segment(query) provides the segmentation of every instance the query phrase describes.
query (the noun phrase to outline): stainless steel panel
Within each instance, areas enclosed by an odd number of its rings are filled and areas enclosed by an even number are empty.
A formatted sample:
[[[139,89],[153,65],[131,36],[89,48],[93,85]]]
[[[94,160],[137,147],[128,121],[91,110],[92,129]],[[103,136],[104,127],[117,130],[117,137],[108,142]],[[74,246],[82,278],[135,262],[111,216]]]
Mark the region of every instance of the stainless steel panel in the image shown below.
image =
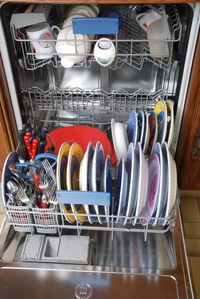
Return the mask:
[[[140,236],[140,234],[130,233],[123,237],[114,233],[113,242],[107,233],[105,238],[96,232],[91,236],[91,240],[94,244],[90,262],[88,265],[77,265],[50,263],[21,262],[19,258],[23,247],[24,233],[20,242],[19,233],[7,235],[8,224],[6,221],[0,236],[5,242],[0,243],[1,262],[0,263],[0,286],[1,298],[13,298],[13,296],[23,298],[60,298],[61,296],[67,298],[90,298],[85,296],[92,291],[91,298],[152,298],[156,299],[165,298],[181,298],[179,299],[193,298],[192,291],[187,270],[187,260],[185,255],[179,216],[173,233],[161,235],[158,238],[149,234],[146,245]],[[75,295],[76,287],[82,293],[82,297]],[[16,254],[11,254],[16,247],[16,243],[19,244]],[[87,285],[78,285],[83,282]],[[13,246],[10,251],[9,246]],[[12,260],[15,255],[15,261]]]
[[[118,70],[108,70],[108,76],[106,76],[107,84],[108,89],[112,90],[123,89],[129,92],[134,92],[141,89],[152,93],[165,87],[164,85],[166,73],[165,71],[156,66],[152,66],[152,64],[148,62],[145,62],[142,70],[138,70],[129,66],[130,65],[125,64]],[[58,87],[62,89],[69,88],[67,89],[80,88],[86,90],[92,90],[100,88],[107,89],[105,86],[105,78],[100,75],[100,67],[94,63],[90,69],[85,68],[81,68],[55,70],[54,73],[58,72]]]
[[[42,298],[67,298],[71,299],[76,298],[103,298],[107,299],[116,298],[124,298],[128,299],[139,298],[153,298],[172,299],[179,298],[176,278],[167,275],[167,276],[140,275],[100,273],[85,273],[69,272],[58,270],[54,271],[38,270],[37,271],[25,269],[21,270],[17,269],[8,269],[6,270],[0,270],[0,282],[1,280],[0,290],[2,299],[17,298],[23,299]],[[84,282],[82,289],[78,288],[78,285]]]

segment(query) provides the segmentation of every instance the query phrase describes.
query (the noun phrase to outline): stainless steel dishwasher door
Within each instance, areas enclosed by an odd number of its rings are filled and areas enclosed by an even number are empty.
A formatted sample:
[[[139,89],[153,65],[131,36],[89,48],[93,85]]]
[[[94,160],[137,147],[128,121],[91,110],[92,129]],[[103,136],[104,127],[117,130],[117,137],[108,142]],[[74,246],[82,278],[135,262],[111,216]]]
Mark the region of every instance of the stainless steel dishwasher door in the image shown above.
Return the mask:
[[[157,298],[168,299],[183,298],[178,296],[178,284],[175,278],[169,275],[164,276],[148,275],[143,275],[115,273],[78,272],[57,270],[48,271],[44,270],[14,269],[8,269],[4,270],[0,270],[1,290],[1,299],[18,298],[24,299],[47,298],[81,298],[103,298],[107,299],[114,298],[125,298],[129,299],[136,298]]]
[[[88,298],[136,298],[173,299],[178,298],[183,299],[190,298],[194,298],[193,295],[187,265],[187,260],[184,249],[184,244],[180,219],[180,214],[176,220],[176,224],[173,233],[169,233],[169,237],[163,235],[159,235],[154,238],[147,239],[146,245],[142,247],[137,244],[137,236],[133,233],[129,233],[129,241],[124,237],[127,250],[120,250],[118,245],[118,255],[116,249],[117,242],[113,238],[113,248],[109,251],[109,239],[107,244],[98,247],[98,242],[96,243],[97,247],[92,260],[88,265],[84,265],[49,263],[41,263],[17,261],[15,252],[17,247],[20,247],[20,240],[14,237],[9,246],[3,249],[1,244],[6,244],[6,229],[8,229],[9,224],[5,221],[0,237],[0,250],[1,254],[0,271],[0,299],[18,298],[23,299],[42,298],[79,298],[83,299]],[[119,252],[121,251],[121,260],[112,259],[112,250],[119,256]],[[159,241],[157,246],[150,246],[157,237]],[[146,255],[149,250],[152,251],[148,259]],[[146,248],[146,253],[142,252],[142,248]],[[169,240],[168,247],[164,240]]]

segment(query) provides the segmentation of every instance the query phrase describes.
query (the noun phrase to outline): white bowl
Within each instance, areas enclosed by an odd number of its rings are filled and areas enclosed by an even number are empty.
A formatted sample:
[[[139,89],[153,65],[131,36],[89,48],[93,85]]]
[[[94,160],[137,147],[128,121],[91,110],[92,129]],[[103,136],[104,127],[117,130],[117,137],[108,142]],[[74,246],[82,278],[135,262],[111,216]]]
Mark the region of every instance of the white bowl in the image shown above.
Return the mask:
[[[116,123],[114,119],[111,119],[111,126],[112,136],[114,147],[118,162],[120,162],[120,159],[123,158],[126,160],[128,149],[128,139],[126,129],[126,125],[123,123],[117,122]]]
[[[63,67],[67,68],[71,68],[74,64],[79,63],[87,59],[87,53],[88,55],[90,53],[91,47],[92,42],[85,42],[82,40],[89,39],[88,35],[77,34],[76,37],[76,44],[75,41],[68,41],[70,40],[74,40],[75,37],[73,33],[72,26],[68,26],[60,30],[57,38],[56,49],[58,55],[61,59],[61,63]],[[78,54],[86,54],[86,55],[77,55]]]
[[[94,8],[88,5],[75,5],[77,6],[73,6],[69,11],[67,15],[67,18],[76,14],[81,14],[86,16],[87,17],[97,17],[98,13],[96,12],[96,8]]]

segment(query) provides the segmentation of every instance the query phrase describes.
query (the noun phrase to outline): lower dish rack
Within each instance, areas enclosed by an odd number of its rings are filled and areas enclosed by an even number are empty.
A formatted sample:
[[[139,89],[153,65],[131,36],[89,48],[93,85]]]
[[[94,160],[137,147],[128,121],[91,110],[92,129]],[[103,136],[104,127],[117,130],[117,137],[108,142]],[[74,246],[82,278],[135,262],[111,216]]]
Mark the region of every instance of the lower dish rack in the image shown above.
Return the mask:
[[[144,239],[146,242],[148,234],[164,234],[173,229],[174,224],[177,213],[179,202],[179,197],[177,196],[175,205],[169,217],[130,217],[110,215],[109,216],[101,215],[96,215],[103,218],[104,218],[104,223],[100,225],[97,220],[91,225],[87,219],[81,224],[77,221],[71,224],[66,219],[66,214],[60,211],[59,204],[53,208],[46,209],[32,208],[21,206],[14,206],[7,204],[4,208],[7,221],[12,225],[16,231],[47,234],[57,234],[62,235],[63,230],[75,230],[80,237],[81,231],[106,231],[111,233],[113,238],[114,232],[144,233]],[[77,215],[82,216],[93,216],[95,215],[82,214],[68,213],[68,216],[71,215],[77,219]],[[126,225],[124,225],[124,220],[126,217]],[[142,226],[141,221],[144,221]]]

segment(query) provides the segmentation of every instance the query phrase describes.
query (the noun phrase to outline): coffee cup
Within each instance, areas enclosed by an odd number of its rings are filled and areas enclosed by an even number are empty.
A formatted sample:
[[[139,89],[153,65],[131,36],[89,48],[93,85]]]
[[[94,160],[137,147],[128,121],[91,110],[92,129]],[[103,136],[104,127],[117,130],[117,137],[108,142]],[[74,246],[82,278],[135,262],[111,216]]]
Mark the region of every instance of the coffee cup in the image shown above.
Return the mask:
[[[52,33],[53,27],[51,28],[47,22],[43,22],[31,26],[27,28],[26,32],[34,51],[35,51],[35,58],[38,59],[47,59],[52,57],[55,50],[55,43],[53,40],[53,35]]]
[[[162,19],[162,14],[159,13],[159,11],[153,9],[149,9],[148,11],[141,13],[136,16],[136,20],[140,26],[140,27],[146,31],[149,26],[150,25],[154,22],[158,20]]]

